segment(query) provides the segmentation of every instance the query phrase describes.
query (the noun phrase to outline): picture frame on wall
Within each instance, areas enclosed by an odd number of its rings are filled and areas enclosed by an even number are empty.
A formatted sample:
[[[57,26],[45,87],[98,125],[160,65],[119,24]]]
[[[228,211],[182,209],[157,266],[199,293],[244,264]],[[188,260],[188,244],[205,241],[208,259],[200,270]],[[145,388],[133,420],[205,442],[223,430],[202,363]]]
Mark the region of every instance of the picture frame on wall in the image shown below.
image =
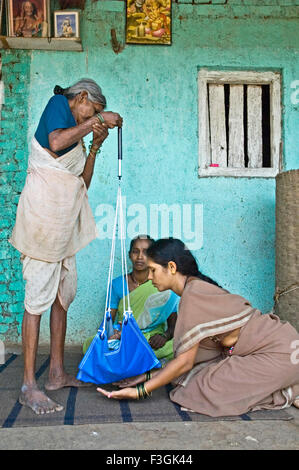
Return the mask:
[[[140,44],[163,45],[171,45],[172,39],[172,16],[171,14],[172,0],[126,0],[126,44]]]
[[[74,10],[72,11],[63,10],[61,11],[54,11],[54,37],[57,38],[77,39],[80,37],[79,24],[79,12]]]
[[[3,20],[4,4],[4,0],[0,0],[0,35],[3,35]]]
[[[49,29],[49,0],[34,0],[30,1],[18,0],[6,0],[7,4],[7,36],[26,37],[47,37]]]

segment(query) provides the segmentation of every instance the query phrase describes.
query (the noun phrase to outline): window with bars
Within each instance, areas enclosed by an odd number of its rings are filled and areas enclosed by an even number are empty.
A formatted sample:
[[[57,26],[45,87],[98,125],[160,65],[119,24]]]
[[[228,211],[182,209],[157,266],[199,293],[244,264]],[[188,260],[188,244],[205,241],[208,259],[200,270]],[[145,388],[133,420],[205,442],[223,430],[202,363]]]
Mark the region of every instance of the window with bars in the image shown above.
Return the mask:
[[[218,71],[206,69],[200,69],[198,76],[199,132],[199,176],[228,176],[259,177],[275,177],[280,168],[281,142],[281,77],[279,73],[273,72],[235,71]]]

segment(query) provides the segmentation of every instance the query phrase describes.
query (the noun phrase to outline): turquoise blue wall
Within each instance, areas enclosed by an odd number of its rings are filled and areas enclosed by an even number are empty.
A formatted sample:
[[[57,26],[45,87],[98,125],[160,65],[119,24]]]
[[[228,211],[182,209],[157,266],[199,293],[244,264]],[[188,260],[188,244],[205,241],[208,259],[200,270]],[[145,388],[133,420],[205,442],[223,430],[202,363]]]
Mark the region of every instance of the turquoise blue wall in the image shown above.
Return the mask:
[[[292,102],[292,83],[299,78],[298,45],[298,9],[294,1],[274,2],[254,2],[228,1],[226,5],[211,5],[173,4],[173,44],[169,46],[156,46],[126,45],[121,53],[115,55],[110,44],[110,29],[115,28],[119,42],[124,42],[125,13],[123,1],[105,1],[87,2],[81,17],[81,32],[84,51],[80,53],[33,51],[23,57],[30,57],[30,75],[27,82],[28,96],[24,105],[28,128],[27,144],[33,135],[41,113],[48,100],[55,85],[67,86],[83,76],[89,76],[100,84],[108,100],[108,108],[118,112],[124,117],[123,138],[124,160],[122,186],[128,208],[135,203],[144,204],[149,215],[151,204],[203,204],[203,246],[195,252],[202,271],[214,278],[225,288],[245,296],[258,308],[266,312],[272,308],[275,283],[275,179],[219,178],[197,178],[198,161],[197,76],[199,68],[203,66],[234,69],[272,69],[281,71],[283,80],[283,170],[298,168],[298,104]],[[78,294],[69,311],[67,343],[77,343],[96,330],[103,310],[111,241],[97,239],[78,254]],[[117,130],[112,130],[96,163],[95,172],[89,193],[90,203],[95,215],[101,203],[113,204],[116,198],[117,184]],[[20,328],[20,312],[14,318],[14,328],[1,333],[6,340],[15,340]],[[41,342],[49,342],[48,313],[42,318]],[[9,256],[17,256],[12,248],[7,248]],[[4,54],[12,58],[17,52],[9,51]],[[3,77],[9,79],[9,67]],[[127,222],[134,218],[128,215]]]

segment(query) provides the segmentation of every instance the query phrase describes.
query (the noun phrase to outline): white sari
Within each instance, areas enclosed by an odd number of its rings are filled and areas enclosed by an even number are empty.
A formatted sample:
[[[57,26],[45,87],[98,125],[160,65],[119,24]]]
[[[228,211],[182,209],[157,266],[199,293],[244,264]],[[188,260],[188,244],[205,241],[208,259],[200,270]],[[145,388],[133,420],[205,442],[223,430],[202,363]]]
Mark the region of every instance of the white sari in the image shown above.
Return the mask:
[[[38,260],[49,262],[57,262],[73,255],[96,238],[96,226],[88,200],[86,185],[81,175],[85,166],[86,154],[83,149],[81,142],[73,149],[62,156],[54,159],[33,137],[29,159],[26,182],[20,197],[17,212],[15,225],[9,242],[22,254]]]

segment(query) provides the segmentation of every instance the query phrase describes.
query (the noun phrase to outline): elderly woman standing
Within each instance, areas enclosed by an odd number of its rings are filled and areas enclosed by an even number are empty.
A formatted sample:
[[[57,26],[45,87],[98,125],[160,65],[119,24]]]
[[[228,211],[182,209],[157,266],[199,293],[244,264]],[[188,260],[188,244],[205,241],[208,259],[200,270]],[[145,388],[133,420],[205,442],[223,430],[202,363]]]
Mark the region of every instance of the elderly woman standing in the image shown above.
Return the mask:
[[[35,364],[39,335],[41,314],[51,308],[50,326],[51,338],[49,379],[45,386],[46,390],[54,390],[67,386],[81,386],[80,382],[66,374],[63,364],[67,311],[75,296],[77,280],[75,254],[82,248],[96,238],[96,226],[88,201],[87,191],[92,178],[96,155],[101,145],[108,135],[108,128],[122,126],[122,118],[116,113],[103,111],[106,105],[106,100],[100,88],[92,79],[83,79],[65,90],[57,86],[42,115],[31,145],[26,182],[19,201],[15,225],[10,242],[22,254],[23,276],[26,282],[25,295],[25,310],[22,327],[22,335],[24,358],[24,378],[19,399],[21,404],[29,406],[35,413],[40,414],[63,410],[62,406],[49,399],[45,393],[38,388],[35,378]],[[82,140],[89,132],[93,132],[92,144],[87,156]]]

